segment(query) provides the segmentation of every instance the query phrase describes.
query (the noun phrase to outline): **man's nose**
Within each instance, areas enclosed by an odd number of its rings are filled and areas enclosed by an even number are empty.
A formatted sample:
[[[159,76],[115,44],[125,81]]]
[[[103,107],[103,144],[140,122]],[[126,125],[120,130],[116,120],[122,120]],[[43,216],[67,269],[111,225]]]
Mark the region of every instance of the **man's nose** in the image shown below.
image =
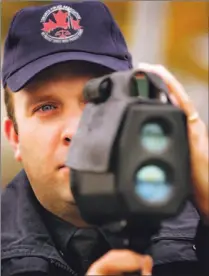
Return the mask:
[[[70,143],[77,130],[79,124],[80,118],[81,117],[77,117],[75,118],[71,118],[66,124],[63,130],[62,135],[62,140],[64,143],[64,144],[68,146]]]

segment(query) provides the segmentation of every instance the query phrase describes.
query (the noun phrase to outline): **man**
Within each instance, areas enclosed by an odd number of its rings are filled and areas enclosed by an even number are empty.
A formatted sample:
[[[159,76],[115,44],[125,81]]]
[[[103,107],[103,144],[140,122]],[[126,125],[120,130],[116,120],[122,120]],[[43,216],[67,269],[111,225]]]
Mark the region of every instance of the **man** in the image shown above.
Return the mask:
[[[5,100],[8,116],[4,124],[5,133],[14,151],[15,159],[23,164],[24,168],[6,188],[2,196],[2,275],[30,276],[35,275],[82,275],[86,273],[92,275],[101,274],[117,274],[130,271],[141,270],[144,275],[151,274],[152,262],[149,257],[140,255],[130,251],[111,251],[112,245],[101,230],[88,225],[82,220],[69,187],[69,169],[64,166],[71,140],[76,131],[85,105],[82,95],[82,91],[85,84],[91,78],[101,76],[114,71],[127,70],[132,68],[132,61],[124,39],[118,27],[104,4],[96,1],[89,2],[85,1],[76,3],[54,3],[46,6],[26,8],[18,12],[12,22],[5,45],[3,69],[3,85],[5,89]],[[152,255],[154,262],[154,275],[187,275],[201,275],[202,269],[195,252],[194,239],[199,219],[199,215],[190,201],[182,212],[177,218],[165,222],[159,235],[153,238]]]

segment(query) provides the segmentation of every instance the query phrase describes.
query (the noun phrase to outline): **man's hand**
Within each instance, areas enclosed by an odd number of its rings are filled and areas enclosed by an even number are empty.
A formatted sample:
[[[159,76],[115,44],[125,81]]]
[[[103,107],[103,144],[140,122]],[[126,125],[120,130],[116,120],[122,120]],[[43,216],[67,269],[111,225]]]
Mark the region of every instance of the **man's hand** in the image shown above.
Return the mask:
[[[152,272],[153,262],[151,257],[147,255],[141,255],[132,251],[124,249],[125,250],[112,250],[107,253],[90,266],[89,270],[88,270],[86,275],[123,275],[123,273],[132,272],[137,272],[135,271],[141,272],[141,275],[152,275]]]
[[[209,143],[208,130],[206,126],[203,122],[199,117],[194,105],[189,98],[182,85],[178,82],[176,78],[161,65],[153,65],[142,63],[140,63],[138,69],[145,71],[154,73],[162,78],[167,85],[170,93],[170,97],[174,104],[178,105],[185,113],[187,115],[188,125],[188,131],[190,148],[192,173],[194,196],[195,199],[200,212],[202,213],[207,222],[209,222],[209,206],[208,202],[209,194],[209,151],[208,147]]]

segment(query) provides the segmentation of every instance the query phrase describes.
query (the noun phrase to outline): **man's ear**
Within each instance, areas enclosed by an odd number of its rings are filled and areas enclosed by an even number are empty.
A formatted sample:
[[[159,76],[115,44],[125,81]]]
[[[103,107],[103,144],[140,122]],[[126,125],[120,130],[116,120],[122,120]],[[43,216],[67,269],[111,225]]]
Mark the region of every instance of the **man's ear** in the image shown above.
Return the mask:
[[[15,130],[14,124],[12,120],[8,118],[5,118],[4,121],[4,132],[7,139],[12,147],[14,152],[14,156],[17,161],[20,162],[22,161],[20,150],[19,139],[17,132]]]

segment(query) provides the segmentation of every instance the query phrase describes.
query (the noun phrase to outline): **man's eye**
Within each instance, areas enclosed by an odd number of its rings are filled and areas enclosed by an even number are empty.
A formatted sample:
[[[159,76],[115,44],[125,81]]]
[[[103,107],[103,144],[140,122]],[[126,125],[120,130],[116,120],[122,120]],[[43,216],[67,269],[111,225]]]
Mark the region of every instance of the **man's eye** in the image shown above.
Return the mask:
[[[44,112],[50,111],[56,109],[56,106],[55,106],[51,104],[47,104],[40,106],[37,110],[37,111]]]

